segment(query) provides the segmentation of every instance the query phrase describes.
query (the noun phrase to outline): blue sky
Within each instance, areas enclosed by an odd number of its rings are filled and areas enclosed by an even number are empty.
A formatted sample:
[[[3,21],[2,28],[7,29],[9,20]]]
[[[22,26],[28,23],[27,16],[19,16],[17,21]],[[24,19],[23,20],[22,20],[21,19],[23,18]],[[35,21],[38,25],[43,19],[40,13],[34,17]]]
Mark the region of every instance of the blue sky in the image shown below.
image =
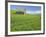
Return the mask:
[[[27,6],[15,5],[11,5],[10,8],[12,10],[16,10],[16,8],[20,8],[21,9],[25,8],[27,13],[30,13],[28,14],[33,13],[40,13],[41,9],[41,6]]]

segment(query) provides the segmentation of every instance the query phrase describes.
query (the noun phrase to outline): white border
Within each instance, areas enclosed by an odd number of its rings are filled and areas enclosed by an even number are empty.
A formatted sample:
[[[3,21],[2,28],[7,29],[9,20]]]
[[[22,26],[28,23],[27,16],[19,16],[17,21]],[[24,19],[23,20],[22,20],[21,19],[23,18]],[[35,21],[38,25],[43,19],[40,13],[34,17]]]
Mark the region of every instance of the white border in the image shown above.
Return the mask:
[[[41,4],[33,4],[21,3],[12,3],[8,2],[8,35],[19,34],[26,34],[30,33],[28,34],[37,33],[43,33],[43,5]],[[41,6],[41,31],[27,31],[15,32],[10,32],[10,5],[19,5],[30,6]]]

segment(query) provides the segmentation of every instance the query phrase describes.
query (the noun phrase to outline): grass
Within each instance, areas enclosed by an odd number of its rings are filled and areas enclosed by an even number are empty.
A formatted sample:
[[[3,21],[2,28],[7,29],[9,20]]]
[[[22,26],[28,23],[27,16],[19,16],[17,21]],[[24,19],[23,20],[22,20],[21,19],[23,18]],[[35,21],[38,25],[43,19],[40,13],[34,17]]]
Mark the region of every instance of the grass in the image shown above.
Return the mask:
[[[12,32],[19,31],[30,31],[41,30],[41,16],[40,15],[30,14],[24,14],[26,15],[18,14],[11,14],[11,30]]]
[[[16,14],[16,10],[11,10],[11,14]]]

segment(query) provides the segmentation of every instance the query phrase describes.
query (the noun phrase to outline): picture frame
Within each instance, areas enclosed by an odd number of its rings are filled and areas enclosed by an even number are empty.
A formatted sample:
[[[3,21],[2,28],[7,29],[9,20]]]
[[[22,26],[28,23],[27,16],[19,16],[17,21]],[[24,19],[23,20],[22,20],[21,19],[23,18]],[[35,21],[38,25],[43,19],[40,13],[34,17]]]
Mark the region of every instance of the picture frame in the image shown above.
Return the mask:
[[[45,3],[41,2],[31,2],[19,1],[5,1],[6,5],[5,3],[5,35],[8,36],[15,36],[28,35],[36,35],[45,34]],[[10,32],[10,5],[19,5],[20,7],[24,5],[25,6],[41,6],[41,31],[21,31],[19,32],[20,31],[16,32],[12,31],[14,32]],[[22,10],[24,10],[23,8]],[[12,9],[12,8],[11,7],[11,9]],[[21,9],[20,8],[20,10],[21,10]]]

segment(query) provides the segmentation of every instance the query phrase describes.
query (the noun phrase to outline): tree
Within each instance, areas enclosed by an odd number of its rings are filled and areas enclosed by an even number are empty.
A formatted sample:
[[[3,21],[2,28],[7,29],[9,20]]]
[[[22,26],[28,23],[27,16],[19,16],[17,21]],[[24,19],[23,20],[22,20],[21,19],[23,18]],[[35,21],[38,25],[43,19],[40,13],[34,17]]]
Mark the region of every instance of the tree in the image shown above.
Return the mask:
[[[24,9],[20,8],[16,8],[16,14],[25,14],[26,10],[23,8]]]

